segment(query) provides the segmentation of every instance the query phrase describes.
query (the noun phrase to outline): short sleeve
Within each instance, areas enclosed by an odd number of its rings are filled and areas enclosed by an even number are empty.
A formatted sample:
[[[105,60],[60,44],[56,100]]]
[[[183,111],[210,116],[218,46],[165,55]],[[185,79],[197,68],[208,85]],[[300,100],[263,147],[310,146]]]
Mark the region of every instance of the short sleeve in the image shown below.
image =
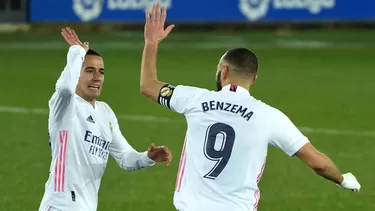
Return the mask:
[[[270,144],[282,150],[290,156],[294,156],[297,151],[307,143],[309,142],[308,138],[301,133],[301,132],[285,114],[280,111],[275,109],[272,113],[271,120],[271,137]]]
[[[167,84],[161,88],[158,98],[158,103],[178,113],[182,114],[186,114],[201,98],[208,90],[200,88],[188,86],[179,85],[175,87],[169,84]]]

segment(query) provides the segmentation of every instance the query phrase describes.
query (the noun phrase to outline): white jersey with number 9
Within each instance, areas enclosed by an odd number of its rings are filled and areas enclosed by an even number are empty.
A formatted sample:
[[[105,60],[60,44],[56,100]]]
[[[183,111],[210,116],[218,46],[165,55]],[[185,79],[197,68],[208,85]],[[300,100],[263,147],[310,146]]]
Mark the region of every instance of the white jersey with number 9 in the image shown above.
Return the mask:
[[[165,106],[178,113],[185,115],[188,127],[182,151],[176,184],[174,199],[174,205],[178,211],[253,211],[257,210],[260,194],[258,184],[265,166],[268,144],[282,149],[287,155],[292,156],[304,145],[310,141],[301,133],[284,113],[252,97],[247,89],[234,85],[226,85],[221,91],[217,92],[199,88],[181,85],[174,87],[166,84],[160,91],[158,100],[160,104]]]

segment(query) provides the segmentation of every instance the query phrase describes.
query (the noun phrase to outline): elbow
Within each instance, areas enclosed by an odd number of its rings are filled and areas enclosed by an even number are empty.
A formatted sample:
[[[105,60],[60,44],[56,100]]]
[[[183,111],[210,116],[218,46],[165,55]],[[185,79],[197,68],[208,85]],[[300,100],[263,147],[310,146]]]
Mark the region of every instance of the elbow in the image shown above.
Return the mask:
[[[322,154],[319,154],[321,155],[317,158],[319,159],[315,159],[314,162],[310,163],[310,165],[309,165],[315,172],[319,174],[326,171],[326,170],[330,168],[330,163],[331,163],[329,159]]]
[[[330,168],[329,167],[328,163],[323,163],[316,165],[311,168],[318,174],[320,174],[326,171],[328,171],[326,170]]]
[[[155,91],[155,88],[158,87],[158,86],[160,82],[156,80],[152,80],[145,82],[143,80],[140,84],[140,93],[145,96],[150,97],[152,97],[152,95]]]
[[[145,96],[147,96],[148,92],[148,88],[147,85],[143,84],[141,84],[140,87],[140,93]]]
[[[301,159],[306,165],[317,173],[325,172],[330,166],[330,159],[327,157],[322,153],[316,150],[311,144],[307,144],[296,153],[296,154],[300,160]]]

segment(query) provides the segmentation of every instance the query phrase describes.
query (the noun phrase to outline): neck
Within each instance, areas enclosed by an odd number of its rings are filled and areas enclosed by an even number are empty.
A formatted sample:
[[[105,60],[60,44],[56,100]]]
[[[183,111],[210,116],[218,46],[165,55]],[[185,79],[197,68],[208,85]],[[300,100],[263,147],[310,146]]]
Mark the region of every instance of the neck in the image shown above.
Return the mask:
[[[95,107],[95,105],[96,99],[91,97],[85,97],[80,95],[80,97],[89,103],[94,107]]]
[[[94,107],[95,105],[96,98],[94,97],[85,96],[82,94],[81,94],[77,89],[76,94],[89,103]]]
[[[95,107],[95,101],[97,100],[93,99],[90,99],[81,97],[83,98],[83,99],[89,103],[94,107]]]
[[[94,107],[95,107],[95,99],[91,100],[92,101],[89,100],[85,100],[88,102]]]
[[[250,90],[251,83],[247,81],[239,80],[228,80],[227,82],[222,84],[223,86],[223,87],[230,84],[236,85],[241,87],[247,90]]]

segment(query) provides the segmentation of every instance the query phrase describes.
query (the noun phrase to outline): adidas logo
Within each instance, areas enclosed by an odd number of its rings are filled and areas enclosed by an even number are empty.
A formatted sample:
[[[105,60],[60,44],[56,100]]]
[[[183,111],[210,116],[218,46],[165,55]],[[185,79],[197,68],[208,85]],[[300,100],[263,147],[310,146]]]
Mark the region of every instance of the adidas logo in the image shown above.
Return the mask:
[[[86,120],[92,123],[96,123],[95,122],[92,117],[91,114]]]

